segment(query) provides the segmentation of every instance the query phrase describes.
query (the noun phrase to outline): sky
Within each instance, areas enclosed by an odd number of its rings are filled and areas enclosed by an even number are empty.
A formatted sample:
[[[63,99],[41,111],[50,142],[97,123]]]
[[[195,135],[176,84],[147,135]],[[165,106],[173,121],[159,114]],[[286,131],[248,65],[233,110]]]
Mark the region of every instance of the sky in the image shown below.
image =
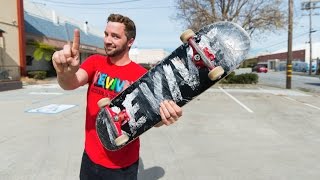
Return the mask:
[[[287,46],[288,42],[288,33],[287,28],[283,30],[278,30],[272,33],[268,33],[262,34],[257,38],[252,38],[251,53],[252,55],[256,55],[272,53],[279,52],[286,52],[288,48]],[[293,25],[293,49],[305,49],[309,49],[310,45],[309,44],[309,27],[310,29],[309,22],[309,11],[301,10],[301,4],[302,0],[294,0]],[[317,32],[312,33],[313,57],[320,57],[320,8],[313,11],[312,22],[312,30]],[[307,56],[309,56],[308,51],[310,50],[307,50]],[[317,6],[320,7],[320,1]],[[285,7],[288,7],[287,3]]]
[[[136,23],[137,29],[137,36],[134,45],[137,48],[146,48],[150,49],[154,48],[159,49],[164,49],[169,52],[172,51],[182,44],[180,40],[180,35],[185,29],[181,21],[174,20],[173,17],[176,15],[175,0],[103,0],[76,0],[26,0],[29,1],[43,4],[49,9],[53,9],[59,14],[69,17],[77,21],[83,22],[88,21],[89,25],[100,31],[102,35],[105,28],[107,18],[110,13],[119,13],[129,17]],[[253,56],[281,51],[283,52],[287,50],[288,35],[287,30],[278,30],[272,33],[267,33],[256,35],[252,37],[251,48],[249,56]],[[308,12],[301,10],[301,0],[294,0],[293,49],[308,46],[309,36],[309,19]],[[312,35],[313,46],[319,44],[320,49],[320,15],[312,15],[312,29],[316,31]],[[320,14],[320,7],[316,12]]]

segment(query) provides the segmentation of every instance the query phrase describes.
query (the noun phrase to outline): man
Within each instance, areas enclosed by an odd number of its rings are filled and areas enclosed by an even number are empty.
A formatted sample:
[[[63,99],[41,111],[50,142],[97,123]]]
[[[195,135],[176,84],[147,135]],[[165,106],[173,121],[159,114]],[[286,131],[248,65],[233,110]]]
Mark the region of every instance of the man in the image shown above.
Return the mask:
[[[85,148],[82,160],[80,172],[80,180],[86,180],[88,179],[93,180],[105,179],[118,180],[137,180],[138,163],[140,143],[138,139],[118,151],[112,152],[103,148],[98,138],[95,127],[95,121],[99,108],[97,105],[97,101],[105,97],[112,99],[126,87],[147,72],[143,67],[130,60],[129,55],[129,51],[135,39],[136,33],[135,23],[127,17],[117,14],[111,14],[108,19],[105,31],[104,46],[107,56],[95,55],[88,57],[80,67],[79,52],[80,34],[78,30],[74,30],[74,39],[72,47],[66,44],[63,49],[54,53],[52,58],[54,67],[56,68],[58,84],[64,89],[69,90],[75,89],[88,83],[86,118],[85,135]],[[181,108],[172,101],[165,100],[160,105],[160,114],[163,121],[155,126],[168,125],[175,122],[182,114]],[[103,85],[109,79],[115,79],[123,84],[117,88],[107,88],[111,86]]]

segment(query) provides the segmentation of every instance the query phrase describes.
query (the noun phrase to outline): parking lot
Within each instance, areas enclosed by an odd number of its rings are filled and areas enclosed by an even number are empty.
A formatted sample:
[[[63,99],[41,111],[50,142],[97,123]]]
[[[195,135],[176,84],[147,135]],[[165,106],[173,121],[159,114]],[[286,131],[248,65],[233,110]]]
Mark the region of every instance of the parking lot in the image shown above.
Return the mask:
[[[139,180],[155,180],[159,179],[174,180],[242,179],[251,180],[262,180],[279,179],[283,180],[320,179],[320,94],[299,91],[282,89],[259,85],[239,86],[226,86],[216,85],[183,107],[183,115],[177,123],[168,127],[154,128],[141,137],[141,154],[139,172]],[[85,103],[86,99],[86,87],[73,91],[62,91],[57,84],[51,84],[29,85],[19,90],[0,92],[1,123],[0,130],[0,179],[12,180],[21,179],[40,180],[45,179],[60,180],[69,180],[78,179],[81,155],[83,151]]]

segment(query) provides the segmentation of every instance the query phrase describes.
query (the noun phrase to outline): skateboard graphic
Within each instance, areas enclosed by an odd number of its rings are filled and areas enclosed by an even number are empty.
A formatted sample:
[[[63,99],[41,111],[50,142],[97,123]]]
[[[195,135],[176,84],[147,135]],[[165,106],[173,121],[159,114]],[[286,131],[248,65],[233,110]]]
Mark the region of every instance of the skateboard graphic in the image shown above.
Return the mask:
[[[144,75],[113,99],[101,99],[98,103],[100,110],[97,116],[96,123],[97,134],[103,146],[110,151],[115,151],[123,147],[137,138],[145,132],[161,121],[160,112],[160,103],[164,100],[173,100],[181,107],[189,102],[197,96],[225,77],[240,65],[244,60],[250,48],[250,39],[247,33],[237,24],[230,22],[219,22],[205,26],[196,33],[191,30],[187,30],[181,34],[180,38],[183,44],[161,61]]]

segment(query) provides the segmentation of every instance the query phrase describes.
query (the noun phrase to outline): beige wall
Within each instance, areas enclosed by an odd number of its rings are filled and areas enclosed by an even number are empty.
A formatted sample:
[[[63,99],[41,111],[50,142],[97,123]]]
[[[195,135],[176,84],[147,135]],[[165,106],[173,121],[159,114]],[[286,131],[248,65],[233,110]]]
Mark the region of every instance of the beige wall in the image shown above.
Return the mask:
[[[1,70],[6,69],[9,73],[11,78],[16,79],[20,77],[19,62],[20,64],[19,51],[19,41],[18,28],[17,5],[17,1],[15,0],[0,0],[0,29],[4,30],[3,37],[0,37],[0,66]]]
[[[153,65],[165,58],[168,54],[169,53],[162,49],[142,49],[132,48],[129,53],[130,58],[137,63],[142,64],[146,64]]]

